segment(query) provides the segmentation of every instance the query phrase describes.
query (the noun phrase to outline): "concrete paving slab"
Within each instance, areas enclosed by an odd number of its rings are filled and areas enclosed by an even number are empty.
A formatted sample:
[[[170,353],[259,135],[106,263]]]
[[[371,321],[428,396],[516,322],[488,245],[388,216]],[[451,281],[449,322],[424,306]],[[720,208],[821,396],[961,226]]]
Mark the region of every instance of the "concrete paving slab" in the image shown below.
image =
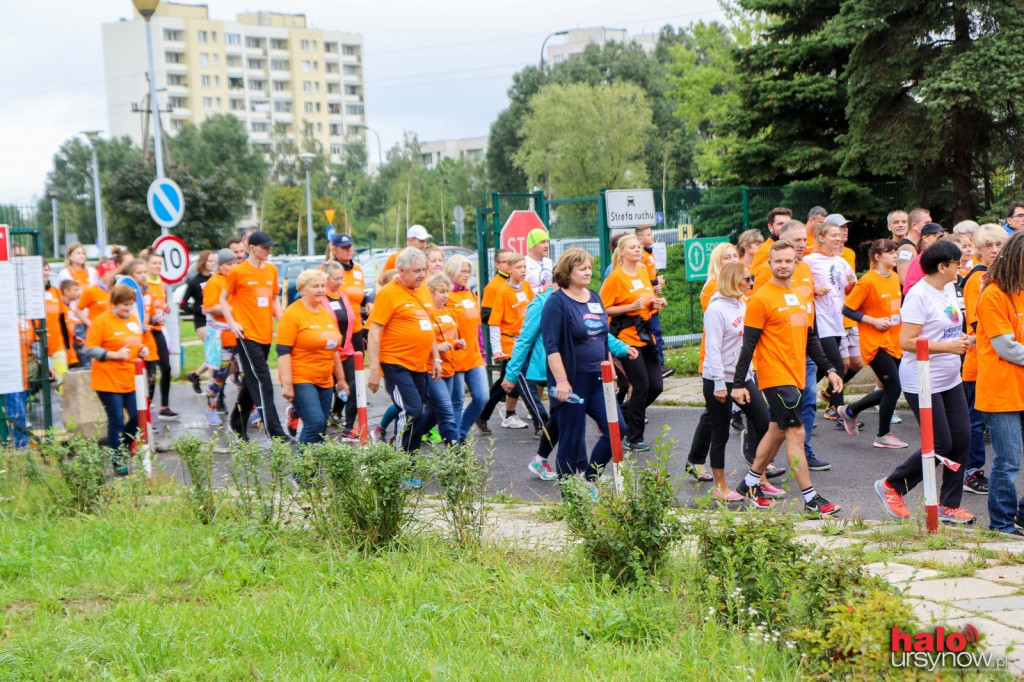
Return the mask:
[[[909,587],[913,582],[937,577],[940,573],[932,569],[923,568],[897,563],[884,563],[878,562],[865,565],[865,569],[869,574],[881,577],[891,584],[903,589]]]
[[[975,599],[1003,596],[1010,594],[1015,591],[1014,587],[993,583],[988,581],[970,577],[951,578],[916,581],[907,589],[910,595],[941,602],[967,597]]]
[[[829,536],[805,534],[796,536],[795,540],[804,544],[817,546],[828,549],[836,549],[866,544],[864,539],[848,538],[840,536]]]
[[[951,566],[963,566],[971,560],[977,561],[979,557],[973,554],[967,549],[944,549],[942,550],[929,550],[910,553],[900,555],[899,560],[904,561],[936,562]]]
[[[1000,597],[978,598],[955,600],[950,601],[949,603],[959,608],[974,612],[979,612],[988,614],[994,612],[1006,611],[1020,609],[1024,609],[1024,596],[1004,596]]]
[[[914,613],[920,620],[923,625],[943,625],[950,620],[956,618],[969,618],[975,614],[945,603],[911,598],[910,603]]]
[[[1016,565],[1004,566],[993,566],[975,571],[974,577],[982,579],[1021,586],[1024,586],[1024,565]]]

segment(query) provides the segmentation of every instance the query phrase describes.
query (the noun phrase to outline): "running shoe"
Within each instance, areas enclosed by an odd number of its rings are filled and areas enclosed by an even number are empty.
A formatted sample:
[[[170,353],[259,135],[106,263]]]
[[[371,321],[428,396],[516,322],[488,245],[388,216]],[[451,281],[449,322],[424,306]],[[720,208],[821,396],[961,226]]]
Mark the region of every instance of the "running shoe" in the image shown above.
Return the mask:
[[[812,454],[807,454],[806,458],[809,470],[814,471],[822,471],[829,470],[831,467],[830,463],[821,460]]]
[[[701,472],[694,464],[688,462],[684,471],[698,482],[709,482],[714,480],[712,474],[706,471]]]
[[[476,420],[475,424],[479,432],[483,434],[488,435],[492,433],[491,429],[490,429],[486,420],[480,418]]]
[[[421,440],[426,443],[438,443],[442,441],[442,439],[436,427],[432,427],[431,430],[424,434]],[[354,430],[348,428],[343,434],[342,438],[346,438],[345,434]],[[358,439],[358,434],[355,438]]]
[[[1024,538],[1024,533],[1018,528],[1015,527],[1011,529],[1003,531],[999,531],[1001,535],[1008,536],[1019,538]]]
[[[670,367],[663,366],[661,369],[661,374],[663,379],[674,375],[676,370]]]
[[[350,429],[345,429],[342,431],[340,436],[342,440],[353,442],[359,442],[361,434],[356,426]],[[424,435],[423,440],[427,441],[429,435]]]
[[[835,407],[830,406],[824,411],[823,416],[830,421],[839,421],[840,418]]]
[[[964,477],[963,490],[977,494],[986,495],[989,493],[989,482],[982,471],[978,471]]]
[[[891,424],[901,424],[903,420],[901,418],[898,414],[894,413],[893,414],[891,418],[890,423]]]
[[[828,502],[825,498],[817,494],[809,501],[805,502],[805,511],[825,515],[834,515],[842,509],[839,505]]]
[[[744,431],[743,412],[737,411],[732,413],[730,421],[730,425],[732,429],[738,433]]]
[[[787,472],[787,468],[782,468],[769,464],[766,468],[765,475],[768,479],[772,479],[784,476]]]
[[[259,410],[254,407],[249,418],[249,425],[258,425],[261,421]]]
[[[880,437],[876,437],[872,444],[875,448],[887,448],[894,449],[907,448],[908,444],[900,440],[890,433]]]
[[[831,402],[831,385],[829,385],[824,388],[819,390],[817,395],[819,400],[827,405]]]
[[[204,414],[207,421],[210,426],[220,426],[223,422],[220,416],[216,410],[207,410]]]
[[[961,507],[946,507],[939,504],[938,511],[938,519],[946,523],[963,525],[975,523],[975,517]]]
[[[885,479],[880,479],[874,483],[874,490],[879,499],[884,511],[891,516],[897,519],[906,519],[910,517],[910,513],[901,495],[891,487]]]
[[[539,462],[535,461],[530,462],[528,466],[529,471],[542,480],[547,481],[551,481],[557,479],[557,474],[552,470],[548,460],[544,459]]]
[[[643,452],[650,451],[651,447],[645,443],[641,441],[635,443],[631,443],[628,441],[623,441],[623,448],[630,451],[635,452]]]
[[[760,485],[749,486],[742,480],[736,488],[736,492],[748,500],[755,509],[764,510],[770,509],[773,504],[771,500],[765,497],[762,493]]]
[[[168,407],[162,407],[158,414],[158,418],[166,421],[176,420],[180,418],[180,414],[175,412]]]
[[[850,408],[844,404],[835,409],[842,422],[843,426],[848,434],[852,436],[857,436],[859,433],[857,421],[854,415],[850,412]]]
[[[417,478],[413,477],[408,479],[402,483],[402,486],[407,489],[418,489],[424,486],[424,482]]]
[[[522,421],[517,415],[513,414],[504,418],[501,424],[503,428],[519,429],[528,428],[528,424]]]
[[[228,411],[223,393],[222,391],[218,396],[216,404],[216,410],[219,414],[226,415]]]
[[[297,436],[300,420],[298,414],[292,405],[288,405],[286,409],[286,429],[289,435],[293,437]]]
[[[723,495],[717,488],[713,491],[712,495],[714,499],[724,502],[729,503],[742,501],[744,497],[735,491],[730,491],[727,495]]]
[[[784,489],[777,488],[770,484],[761,484],[760,488],[762,496],[770,500],[784,497],[786,493]]]
[[[202,390],[200,377],[194,372],[189,372],[186,377],[191,384],[195,393],[199,395],[202,395]]]
[[[374,427],[374,428],[370,435],[372,442],[381,442],[385,440],[386,436],[386,431],[378,425]]]
[[[328,427],[339,427],[343,425],[343,420],[342,415],[332,412],[328,418]]]

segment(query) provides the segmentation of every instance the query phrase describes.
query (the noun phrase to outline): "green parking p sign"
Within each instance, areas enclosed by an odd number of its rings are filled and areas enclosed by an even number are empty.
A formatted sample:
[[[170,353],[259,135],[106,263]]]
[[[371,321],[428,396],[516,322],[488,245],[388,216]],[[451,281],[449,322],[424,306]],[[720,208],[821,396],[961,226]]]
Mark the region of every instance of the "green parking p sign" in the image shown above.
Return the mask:
[[[706,280],[710,261],[710,255],[713,249],[719,244],[729,242],[728,237],[715,237],[713,238],[700,238],[688,239],[684,241],[686,281],[690,282]]]

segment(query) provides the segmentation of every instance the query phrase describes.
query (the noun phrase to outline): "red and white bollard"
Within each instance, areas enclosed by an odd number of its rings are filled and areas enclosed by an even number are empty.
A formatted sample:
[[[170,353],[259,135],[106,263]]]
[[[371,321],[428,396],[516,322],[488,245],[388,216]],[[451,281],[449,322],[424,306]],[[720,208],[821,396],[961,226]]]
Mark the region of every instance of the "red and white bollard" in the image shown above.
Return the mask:
[[[366,384],[364,364],[364,352],[356,352],[354,355],[355,379],[355,393],[357,408],[358,425],[360,433],[360,445],[366,445],[369,435],[368,426]]]
[[[142,465],[148,479],[152,477],[152,471],[151,455],[149,443],[150,409],[148,399],[148,387],[145,374],[145,362],[137,358],[134,362],[135,372],[135,390],[138,420],[138,427],[141,440],[136,442],[136,455],[141,453]]]
[[[612,460],[610,465],[615,494],[617,495],[621,492],[618,468],[623,459],[621,434],[618,417],[618,407],[615,395],[615,388],[614,371],[612,365],[608,360],[601,363],[601,372],[605,407],[612,453]]]
[[[918,384],[919,418],[921,434],[922,481],[926,515],[926,526],[929,533],[937,532],[938,524],[933,422],[932,405],[930,390],[930,379],[929,340],[920,336],[916,343],[916,364]]]

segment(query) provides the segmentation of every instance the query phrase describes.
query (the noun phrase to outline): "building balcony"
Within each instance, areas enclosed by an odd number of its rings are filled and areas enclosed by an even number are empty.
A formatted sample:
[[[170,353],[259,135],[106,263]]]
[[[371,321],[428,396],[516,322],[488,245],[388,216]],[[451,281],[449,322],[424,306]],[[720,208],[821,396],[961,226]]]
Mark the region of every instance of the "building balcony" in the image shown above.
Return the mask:
[[[186,107],[176,107],[171,110],[170,115],[170,119],[191,120],[191,112],[190,108]]]

